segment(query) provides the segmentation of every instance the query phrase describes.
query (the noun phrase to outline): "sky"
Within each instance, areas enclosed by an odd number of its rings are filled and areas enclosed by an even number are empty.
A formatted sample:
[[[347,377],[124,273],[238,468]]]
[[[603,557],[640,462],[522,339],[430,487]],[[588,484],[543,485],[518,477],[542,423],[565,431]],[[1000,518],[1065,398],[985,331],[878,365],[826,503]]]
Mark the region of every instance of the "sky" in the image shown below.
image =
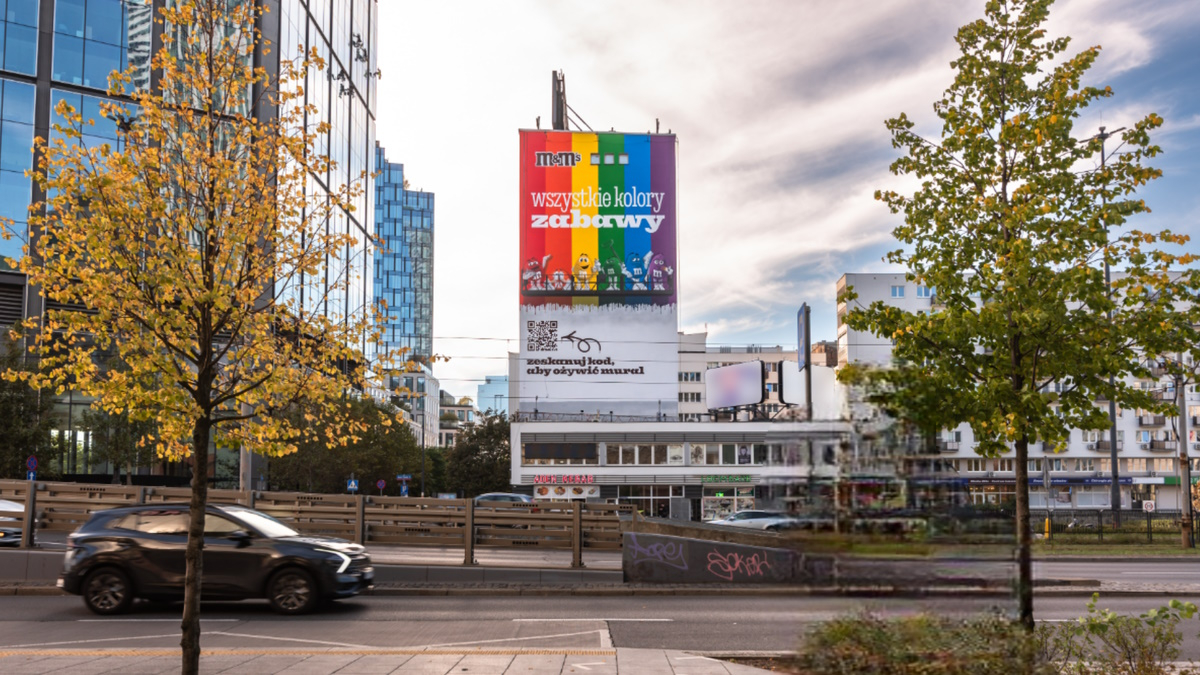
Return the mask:
[[[938,131],[931,105],[952,82],[956,29],[983,15],[984,0],[881,0],[850,3],[827,0],[504,0],[380,0],[378,135],[390,161],[403,163],[411,188],[435,192],[434,353],[450,358],[433,370],[454,396],[472,396],[485,375],[507,374],[506,352],[518,348],[518,129],[550,128],[551,71],[565,72],[568,105],[593,129],[631,132],[670,131],[678,136],[678,174],[680,330],[709,332],[709,344],[795,345],[797,307],[805,301],[812,306],[813,340],[836,340],[835,283],[844,272],[901,271],[881,259],[897,245],[890,233],[901,221],[872,197],[876,190],[905,185],[887,170],[896,155],[883,121],[904,111],[928,137]],[[1059,0],[1052,9],[1047,34],[1072,37],[1069,54],[1097,44],[1103,49],[1084,84],[1113,87],[1115,95],[1087,109],[1075,128],[1078,137],[1135,123],[1153,111],[1166,120],[1153,139],[1165,151],[1153,164],[1165,174],[1140,193],[1154,211],[1131,222],[1140,229],[1170,229],[1200,237],[1200,50],[1194,45],[1200,14],[1188,0]]]

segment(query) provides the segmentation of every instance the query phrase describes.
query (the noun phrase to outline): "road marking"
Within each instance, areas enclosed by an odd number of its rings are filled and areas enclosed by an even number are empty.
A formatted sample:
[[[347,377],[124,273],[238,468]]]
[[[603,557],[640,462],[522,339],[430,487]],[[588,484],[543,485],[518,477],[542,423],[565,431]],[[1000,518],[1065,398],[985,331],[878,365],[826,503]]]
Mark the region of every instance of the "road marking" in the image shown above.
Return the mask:
[[[574,663],[570,665],[575,668],[580,668],[586,671],[590,671],[592,669],[589,666],[607,665],[607,662],[590,662],[586,663]]]
[[[565,618],[561,619],[549,618],[518,618],[511,621],[516,622],[553,622],[557,623],[562,622],[673,622],[673,619],[667,618]]]
[[[597,630],[586,631],[571,633],[508,638],[437,644],[425,645],[422,648],[439,648],[479,644],[532,640],[568,637],[587,635],[594,633],[602,633],[604,632]]]
[[[144,619],[130,618],[128,619],[80,619],[76,621],[78,622],[116,623],[121,622],[181,622],[180,618],[166,619]],[[234,619],[203,619],[202,617],[201,622],[237,622],[242,620]]]
[[[206,635],[220,635],[234,637],[241,637],[257,639],[295,642],[352,648],[365,649],[373,648],[369,645],[356,644],[314,640],[293,638],[234,633],[217,631],[210,631]]]
[[[36,643],[0,646],[0,649],[9,649],[35,647],[55,646],[104,642],[146,639],[175,638],[179,637],[179,633],[170,633],[172,634],[129,637],[118,637],[97,639]]]

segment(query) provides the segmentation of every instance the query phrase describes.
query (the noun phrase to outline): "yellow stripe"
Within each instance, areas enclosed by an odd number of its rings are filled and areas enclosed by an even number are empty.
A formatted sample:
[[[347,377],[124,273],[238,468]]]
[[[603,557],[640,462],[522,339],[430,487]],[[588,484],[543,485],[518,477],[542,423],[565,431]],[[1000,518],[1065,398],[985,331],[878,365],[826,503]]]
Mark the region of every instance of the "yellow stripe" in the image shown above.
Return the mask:
[[[591,164],[591,155],[598,152],[598,136],[593,133],[575,133],[572,137],[572,150],[581,155],[581,161],[572,168],[572,192],[576,194],[590,187],[594,192],[599,186],[598,165]],[[587,255],[592,267],[589,273],[594,284],[595,264],[599,253],[598,238],[598,230],[591,228],[572,228],[572,269],[578,264],[581,255]],[[573,298],[573,305],[598,305],[598,298]],[[579,209],[581,214],[591,217],[598,214],[598,208],[593,205]]]

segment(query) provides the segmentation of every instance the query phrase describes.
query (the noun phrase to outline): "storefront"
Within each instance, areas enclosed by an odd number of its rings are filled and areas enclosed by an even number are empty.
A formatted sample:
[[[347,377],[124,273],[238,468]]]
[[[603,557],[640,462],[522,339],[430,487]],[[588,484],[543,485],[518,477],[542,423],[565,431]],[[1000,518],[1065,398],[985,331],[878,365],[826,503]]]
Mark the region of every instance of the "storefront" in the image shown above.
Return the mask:
[[[700,519],[706,521],[725,519],[738,511],[756,508],[754,489],[749,475],[714,475],[703,477],[704,486],[702,491]]]
[[[631,423],[596,421],[566,422],[519,421],[512,423],[512,489],[540,499],[574,499],[631,504],[645,516],[697,521],[725,518],[740,510],[760,508],[786,510],[792,501],[805,503],[806,511],[832,499],[837,470],[837,451],[848,438],[847,424],[839,422],[740,422],[735,424],[706,422],[641,422]]]

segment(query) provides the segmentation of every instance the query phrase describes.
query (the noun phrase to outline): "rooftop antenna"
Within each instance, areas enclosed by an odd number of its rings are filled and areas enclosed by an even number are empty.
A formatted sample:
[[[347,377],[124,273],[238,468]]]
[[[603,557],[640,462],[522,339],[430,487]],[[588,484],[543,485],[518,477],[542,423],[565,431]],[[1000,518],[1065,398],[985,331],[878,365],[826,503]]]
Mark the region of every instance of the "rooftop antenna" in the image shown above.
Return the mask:
[[[552,71],[552,129],[559,131],[564,131],[568,129],[567,108],[565,86],[565,74],[561,71]]]
[[[660,122],[659,118],[656,118],[655,123],[655,132],[657,135],[660,131]]]
[[[540,116],[537,116],[535,122],[537,130],[538,129],[540,129]]]

